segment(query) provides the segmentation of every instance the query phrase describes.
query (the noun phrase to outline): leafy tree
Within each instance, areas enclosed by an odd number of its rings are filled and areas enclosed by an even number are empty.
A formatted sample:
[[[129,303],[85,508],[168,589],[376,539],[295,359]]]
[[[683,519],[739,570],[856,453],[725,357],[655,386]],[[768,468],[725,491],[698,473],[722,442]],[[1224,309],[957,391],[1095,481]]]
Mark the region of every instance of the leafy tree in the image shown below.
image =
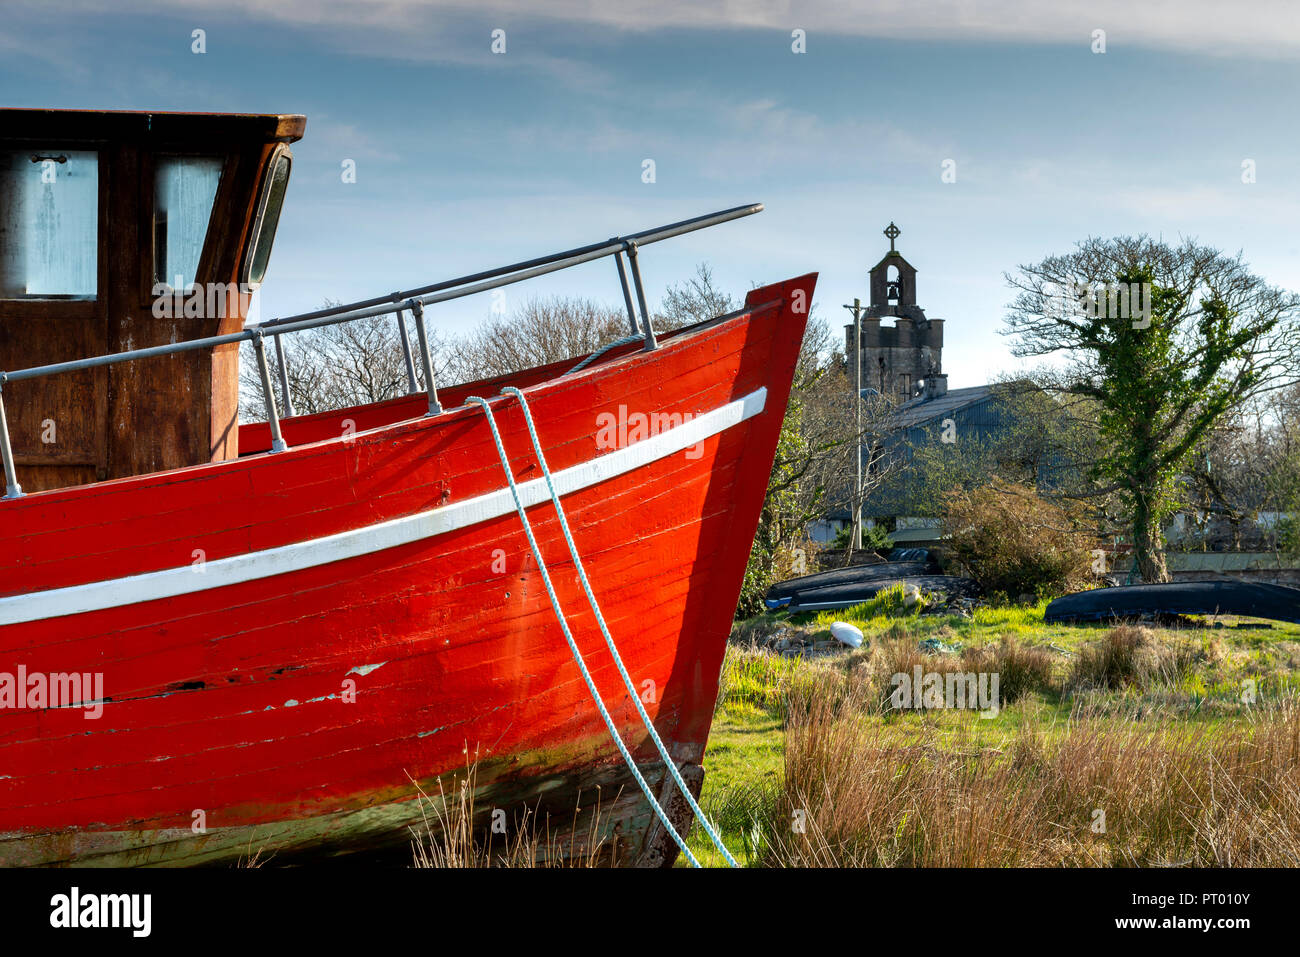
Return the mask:
[[[881,524],[865,525],[862,531],[862,548],[885,554],[894,547],[893,540]],[[832,544],[836,548],[849,549],[852,545],[851,539],[853,530],[852,525],[847,525],[838,531]]]
[[[1004,333],[1014,340],[1013,352],[1021,356],[1056,356],[1062,361],[1049,376],[1054,390],[1091,400],[1095,403],[1100,441],[1092,476],[1099,484],[1098,493],[1117,492],[1129,526],[1137,574],[1146,582],[1167,580],[1162,524],[1179,505],[1179,480],[1195,447],[1225,415],[1262,391],[1279,387],[1295,376],[1296,297],[1251,274],[1243,260],[1187,240],[1176,246],[1141,236],[1085,240],[1071,253],[1047,258],[1006,277],[1016,294],[1007,314]],[[1110,291],[1118,285],[1139,293],[1127,303]]]

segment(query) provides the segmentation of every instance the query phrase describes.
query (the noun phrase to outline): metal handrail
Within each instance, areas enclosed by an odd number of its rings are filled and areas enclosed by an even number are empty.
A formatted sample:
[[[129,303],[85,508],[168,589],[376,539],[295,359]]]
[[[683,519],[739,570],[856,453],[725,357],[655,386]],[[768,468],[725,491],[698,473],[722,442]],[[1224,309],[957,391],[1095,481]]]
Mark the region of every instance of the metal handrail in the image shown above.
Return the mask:
[[[450,280],[370,299],[279,319],[273,319],[260,324],[264,329],[296,321],[331,316],[357,309],[381,305],[394,305],[411,298],[425,296],[469,283],[478,282],[589,253],[607,249],[611,243],[646,245],[763,211],[763,204],[757,203],[737,207],[602,242],[595,243]]]
[[[287,399],[287,374],[278,338],[282,335],[396,312],[404,343],[408,342],[402,311],[410,310],[416,323],[420,361],[429,398],[429,416],[441,413],[428,352],[428,338],[424,323],[424,306],[474,295],[609,256],[616,258],[621,286],[633,333],[644,336],[647,350],[658,348],[646,304],[637,251],[643,246],[761,212],[764,205],[757,203],[733,208],[494,269],[380,297],[254,324],[236,332],[0,373],[0,452],[6,484],[5,499],[23,495],[15,471],[3,401],[3,388],[6,383],[112,365],[123,362],[205,349],[245,341],[253,342],[268,412],[273,452],[288,448],[280,433],[279,420],[264,345],[265,336],[271,335],[277,346],[281,383]],[[626,254],[641,320],[639,328],[622,256]],[[411,386],[415,393],[414,365],[407,355]]]

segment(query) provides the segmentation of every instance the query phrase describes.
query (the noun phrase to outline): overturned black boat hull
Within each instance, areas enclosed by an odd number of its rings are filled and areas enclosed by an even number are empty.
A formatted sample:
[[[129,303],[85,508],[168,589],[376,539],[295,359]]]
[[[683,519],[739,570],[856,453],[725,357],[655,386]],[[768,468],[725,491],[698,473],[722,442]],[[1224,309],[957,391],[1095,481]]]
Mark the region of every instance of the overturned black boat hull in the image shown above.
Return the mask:
[[[887,562],[871,565],[859,565],[825,571],[784,581],[771,586],[765,596],[765,603],[769,609],[777,609],[789,606],[797,593],[825,587],[879,582],[883,580],[896,581],[903,577],[927,575],[931,569],[926,562]]]
[[[945,601],[960,597],[973,598],[979,596],[980,588],[973,580],[953,576],[931,575],[897,577],[799,590],[794,594],[787,608],[790,612],[831,610],[849,607],[871,600],[882,590],[899,584],[914,585],[927,595],[938,595]]]
[[[1171,615],[1225,615],[1300,622],[1300,588],[1261,582],[1234,580],[1176,582],[1104,588],[1066,595],[1051,602],[1045,610],[1044,620],[1048,623],[1118,620]]]

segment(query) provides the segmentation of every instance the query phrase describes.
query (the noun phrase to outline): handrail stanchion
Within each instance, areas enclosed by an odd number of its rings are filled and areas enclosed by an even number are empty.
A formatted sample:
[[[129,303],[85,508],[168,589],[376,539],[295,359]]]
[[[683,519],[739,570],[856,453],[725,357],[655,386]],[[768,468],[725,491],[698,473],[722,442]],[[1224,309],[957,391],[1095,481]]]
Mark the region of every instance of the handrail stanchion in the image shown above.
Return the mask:
[[[419,351],[428,394],[428,411],[425,416],[432,416],[441,414],[443,410],[438,399],[427,334],[424,318],[424,305],[419,299],[412,299],[408,304],[412,311],[416,326]]]
[[[636,239],[628,241],[627,250],[635,289],[643,323],[646,343],[644,351],[652,351],[657,349],[657,342],[646,303],[642,281],[640,273]]]
[[[295,413],[290,391],[287,367],[287,353],[279,335],[273,335],[283,404],[286,417],[294,417]]]
[[[253,338],[253,343],[266,405],[267,419],[272,437],[271,452],[280,452],[287,449],[287,445],[282,437],[278,412],[276,408],[275,397],[265,350],[264,334],[258,329]]]
[[[635,336],[640,334],[624,264],[622,250],[613,254],[617,267],[623,296],[631,328],[631,334]]]
[[[395,312],[395,316],[399,330],[405,366],[409,385],[408,394],[414,394],[419,391],[408,332],[405,323],[403,312],[403,308],[399,307]]]
[[[6,488],[3,498],[17,498],[22,496],[22,490],[17,479],[3,399],[3,385],[7,376],[0,372],[0,457],[3,461],[3,468]]]

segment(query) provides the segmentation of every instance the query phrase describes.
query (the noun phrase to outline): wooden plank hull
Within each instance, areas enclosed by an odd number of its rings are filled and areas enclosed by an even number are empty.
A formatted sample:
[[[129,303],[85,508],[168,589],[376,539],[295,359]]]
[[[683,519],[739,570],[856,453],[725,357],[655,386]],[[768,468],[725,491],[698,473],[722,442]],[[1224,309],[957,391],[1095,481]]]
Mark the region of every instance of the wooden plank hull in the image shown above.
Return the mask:
[[[671,859],[601,722],[566,646],[512,507],[481,408],[356,427],[373,409],[334,414],[339,434],[273,454],[0,501],[0,864],[213,863],[258,851],[332,853],[408,839],[406,825],[418,822],[417,785],[428,792],[477,761],[481,809],[542,803],[568,815],[599,789],[623,862]],[[521,377],[593,589],[642,699],[677,762],[695,771],[707,739],[723,651],[774,453],[816,276],[751,291],[744,313],[688,330],[652,353],[625,350],[574,376]],[[531,520],[580,649],[625,740],[656,782],[665,777],[582,595],[552,507],[534,493]],[[541,476],[515,399],[493,402],[517,481],[536,494]],[[46,676],[45,699],[33,698],[33,676]],[[20,696],[4,706],[4,674]]]

